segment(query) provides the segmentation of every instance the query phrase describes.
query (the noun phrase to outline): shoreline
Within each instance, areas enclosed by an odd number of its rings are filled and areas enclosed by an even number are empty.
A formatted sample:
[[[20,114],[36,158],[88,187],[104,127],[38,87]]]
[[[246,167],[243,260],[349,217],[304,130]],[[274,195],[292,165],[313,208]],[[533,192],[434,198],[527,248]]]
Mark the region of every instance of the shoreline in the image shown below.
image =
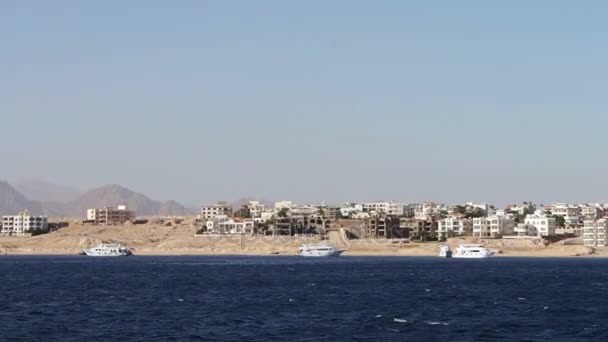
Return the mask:
[[[33,256],[48,255],[66,256],[77,255],[84,249],[110,242],[121,243],[129,247],[134,255],[149,256],[296,256],[299,247],[303,244],[322,242],[317,238],[294,236],[195,236],[197,227],[193,222],[180,224],[162,225],[155,224],[143,225],[101,226],[72,225],[47,234],[29,237],[0,237],[0,255],[29,255]],[[445,242],[453,251],[461,244],[483,244],[495,253],[496,258],[520,257],[557,258],[599,258],[608,257],[608,247],[588,247],[570,242],[551,242],[542,239],[522,240],[500,239],[484,239],[469,237],[455,237]],[[441,242],[419,242],[397,243],[401,241],[386,239],[348,239],[342,234],[331,234],[327,243],[334,245],[338,249],[346,250],[343,255],[347,257],[438,257]]]
[[[232,251],[223,253],[199,251],[200,252],[169,252],[165,251],[161,252],[151,252],[135,253],[131,256],[156,257],[199,257],[219,257],[223,256],[232,257],[300,257],[295,253],[273,253],[251,252],[237,253]],[[383,251],[346,251],[340,257],[355,257],[359,258],[370,257],[421,258],[456,259],[458,258],[442,258],[435,254],[409,253],[399,253]],[[528,258],[551,259],[596,258],[608,258],[608,253],[580,255],[569,255],[546,253],[519,253],[515,254],[507,253],[499,253],[490,258]],[[53,252],[45,249],[45,251],[14,251],[0,254],[0,258],[4,256],[8,257],[15,256],[58,256],[67,257],[71,256],[78,257],[83,257],[87,256],[76,253],[71,253],[60,251]],[[314,258],[309,258],[301,257],[304,259],[316,259]],[[105,257],[95,257],[99,259]],[[107,257],[111,259],[116,257]]]

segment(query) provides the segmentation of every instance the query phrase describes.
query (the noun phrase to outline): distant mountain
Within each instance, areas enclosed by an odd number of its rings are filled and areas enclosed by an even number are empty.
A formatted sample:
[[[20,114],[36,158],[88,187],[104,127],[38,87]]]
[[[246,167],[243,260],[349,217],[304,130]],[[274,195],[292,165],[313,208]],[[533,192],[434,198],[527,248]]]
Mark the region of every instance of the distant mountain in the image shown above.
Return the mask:
[[[174,201],[160,202],[151,199],[142,194],[134,192],[119,185],[107,185],[87,192],[68,202],[41,202],[30,200],[7,182],[0,182],[0,215],[15,214],[23,210],[27,210],[33,214],[43,214],[55,217],[83,218],[86,214],[86,209],[93,208],[114,207],[120,205],[125,205],[134,210],[137,216],[177,216],[194,214],[194,210],[189,209]]]
[[[28,199],[7,182],[5,181],[0,181],[0,215],[12,215],[24,210],[28,210],[31,214],[41,214],[43,211],[40,203],[35,202]]]
[[[134,192],[119,185],[113,184],[91,190],[85,193],[76,199],[65,204],[64,209],[65,214],[71,217],[80,217],[85,215],[88,208],[93,208],[114,207],[120,205],[125,205],[131,209],[135,210],[137,216],[161,216],[184,215],[193,213],[180,204],[174,201],[170,201],[163,203],[151,199],[142,194]]]
[[[26,197],[31,200],[43,202],[67,202],[76,199],[81,193],[81,191],[75,188],[63,185],[55,184],[39,180],[21,180],[13,184],[14,188]]]

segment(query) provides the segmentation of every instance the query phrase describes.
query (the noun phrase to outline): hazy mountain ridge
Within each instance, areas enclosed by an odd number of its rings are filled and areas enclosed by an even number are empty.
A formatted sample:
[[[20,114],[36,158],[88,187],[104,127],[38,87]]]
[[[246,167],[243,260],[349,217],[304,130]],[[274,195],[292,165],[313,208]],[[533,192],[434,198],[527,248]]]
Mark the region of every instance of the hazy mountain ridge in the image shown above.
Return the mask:
[[[146,196],[116,184],[103,186],[86,192],[75,199],[67,202],[40,202],[31,200],[21,193],[17,189],[7,182],[0,182],[0,215],[15,214],[23,210],[27,210],[33,214],[43,214],[55,217],[83,218],[86,214],[86,210],[91,208],[114,207],[120,205],[125,205],[134,210],[138,216],[177,216],[193,214],[194,210],[186,208],[177,202],[173,201],[162,202],[153,200]]]
[[[82,194],[82,191],[76,188],[64,185],[56,184],[36,179],[29,179],[25,180],[19,180],[11,185],[28,199],[33,201],[46,202],[60,202],[64,203],[75,199]]]
[[[15,214],[24,210],[29,210],[33,214],[42,214],[42,209],[41,204],[34,201],[29,200],[6,181],[0,181],[0,215]]]

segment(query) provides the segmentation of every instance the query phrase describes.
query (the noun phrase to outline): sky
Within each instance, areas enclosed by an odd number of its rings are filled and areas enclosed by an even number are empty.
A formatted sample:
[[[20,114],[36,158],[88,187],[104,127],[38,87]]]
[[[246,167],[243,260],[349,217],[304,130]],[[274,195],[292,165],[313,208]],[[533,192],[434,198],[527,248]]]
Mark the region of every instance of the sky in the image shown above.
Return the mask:
[[[608,201],[605,183],[608,161],[604,154],[606,148],[608,65],[607,1],[321,1],[49,1],[7,0],[0,3],[0,178],[12,181],[33,178],[87,189],[115,182],[160,200],[173,199],[192,206],[250,196],[269,200],[338,203],[345,201],[377,200],[508,203],[566,201]]]

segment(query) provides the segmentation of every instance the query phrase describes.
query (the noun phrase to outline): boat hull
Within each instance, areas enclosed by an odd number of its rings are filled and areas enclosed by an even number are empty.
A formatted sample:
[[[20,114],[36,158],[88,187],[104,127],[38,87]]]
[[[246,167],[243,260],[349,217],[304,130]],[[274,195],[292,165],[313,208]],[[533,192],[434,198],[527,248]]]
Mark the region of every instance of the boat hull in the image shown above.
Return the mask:
[[[112,253],[102,254],[88,250],[84,250],[84,254],[87,256],[100,257],[121,257],[130,256],[133,254],[129,251],[130,252],[120,253]]]
[[[472,259],[478,259],[489,258],[493,256],[493,252],[492,254],[482,255],[459,255],[457,254],[453,255],[453,258],[457,258]]]
[[[302,252],[298,253],[299,256],[306,257],[337,257],[341,255],[344,251],[342,250],[335,250],[337,251],[329,252],[325,253],[325,252],[316,253],[312,252]]]

